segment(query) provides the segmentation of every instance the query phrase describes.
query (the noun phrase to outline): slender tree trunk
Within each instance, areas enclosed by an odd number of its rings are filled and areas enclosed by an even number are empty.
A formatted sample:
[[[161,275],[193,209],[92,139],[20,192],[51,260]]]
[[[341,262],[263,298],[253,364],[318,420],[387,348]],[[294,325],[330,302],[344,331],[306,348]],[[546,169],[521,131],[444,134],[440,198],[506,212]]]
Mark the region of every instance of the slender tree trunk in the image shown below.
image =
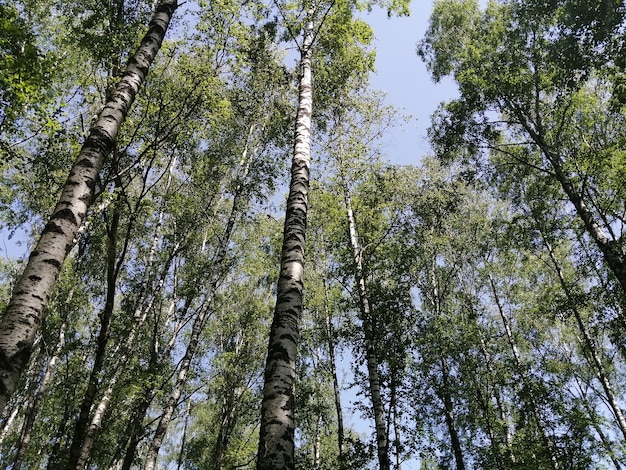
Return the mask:
[[[223,399],[220,420],[220,424],[213,457],[214,467],[217,470],[221,470],[223,466],[231,435],[235,422],[235,406],[234,402],[237,390],[232,390],[231,395],[225,395]]]
[[[89,457],[93,443],[100,428],[116,384],[125,368],[128,356],[134,345],[137,332],[145,320],[157,293],[153,291],[150,300],[146,305],[150,285],[154,278],[152,272],[163,220],[163,207],[160,211],[145,269],[145,279],[142,284],[133,318],[134,322],[123,343],[117,345],[110,357],[114,357],[119,353],[121,357],[116,361],[108,386],[89,420],[96,394],[101,384],[100,378],[108,336],[109,325],[114,308],[118,273],[127,250],[127,243],[122,251],[120,259],[116,260],[117,231],[121,214],[117,203],[113,210],[111,226],[108,231],[107,294],[105,306],[101,315],[101,330],[98,339],[98,346],[86,394],[82,404],[80,413],[70,450],[70,468],[84,469]],[[165,276],[173,258],[173,254],[164,264],[156,291],[160,290]],[[170,162],[165,193],[169,191],[172,179],[172,172],[176,164],[176,157]],[[121,181],[117,178],[115,186],[121,186]],[[173,253],[177,250],[174,246]]]
[[[458,432],[455,419],[452,400],[450,392],[449,375],[449,370],[445,358],[442,356],[440,360],[442,375],[442,385],[439,390],[439,395],[444,405],[444,417],[451,441],[451,445],[455,459],[456,467],[457,470],[465,470],[465,466],[463,458],[463,454]]]
[[[20,410],[20,406],[13,406],[11,412],[3,424],[2,428],[0,431],[0,445],[2,445],[16,418]]]
[[[109,335],[109,328],[114,309],[118,274],[117,263],[117,244],[119,224],[121,215],[120,210],[120,201],[116,201],[114,204],[110,227],[107,228],[107,257],[106,261],[107,271],[107,287],[105,304],[102,312],[98,315],[100,320],[100,329],[97,339],[97,346],[93,364],[89,377],[87,389],[82,401],[69,452],[69,468],[77,468],[83,442],[89,422],[89,418],[94,401],[99,389],[101,372],[104,363]]]
[[[177,470],[181,470],[184,464],[185,448],[187,441],[187,437],[188,429],[190,414],[191,414],[192,400],[188,400],[184,423],[182,435],[181,437],[180,448],[177,461]],[[216,470],[221,470],[221,467],[216,467]]]
[[[516,464],[516,458],[512,446],[513,438],[510,427],[510,421],[506,414],[498,386],[490,383],[486,384],[493,390],[493,395],[498,413],[500,425],[497,424],[498,419],[494,425],[492,422],[491,415],[488,404],[491,399],[489,396],[489,389],[485,395],[479,391],[479,400],[482,406],[490,437],[494,451],[494,455],[497,461],[498,468],[504,469],[503,458],[498,447],[498,438],[494,427],[500,428],[502,433],[510,462],[512,464]],[[489,374],[495,381],[496,375],[492,365],[492,359],[489,353],[478,321],[477,320],[475,326],[479,332],[481,351]]]
[[[87,428],[79,452],[76,468],[81,469],[85,468],[95,439],[102,425],[105,413],[107,409],[116,386],[126,368],[126,365],[133,350],[139,329],[143,325],[157,295],[157,292],[153,292],[150,301],[145,305],[143,301],[143,296],[138,300],[139,304],[133,316],[135,320],[123,343],[113,350],[112,357],[116,358],[116,365],[112,372],[112,375],[104,392],[95,410]],[[162,270],[160,282],[155,290],[159,291],[163,283],[163,278],[167,272],[177,249],[174,246],[172,254],[164,265]],[[156,360],[156,352],[153,351],[150,357],[149,369],[155,367]],[[145,409],[149,407],[149,401],[146,402]],[[158,235],[159,227],[157,227],[157,233],[156,238]]]
[[[594,414],[588,400],[586,392],[584,390],[579,378],[575,376],[575,380],[581,396],[583,405],[591,419],[592,426],[598,435],[599,439],[614,465],[616,470],[622,470],[622,466],[616,458],[614,446],[607,437],[600,427],[597,421],[593,416]]]
[[[242,161],[241,173],[238,177],[238,183],[234,193],[232,205],[227,223],[219,245],[208,284],[207,296],[193,322],[188,344],[184,355],[180,363],[179,369],[174,387],[168,399],[148,449],[144,465],[144,470],[154,470],[161,446],[183,390],[204,326],[211,312],[211,305],[219,284],[223,276],[222,269],[232,234],[241,208],[242,198],[254,153],[248,159],[247,154],[248,147],[246,143]]]
[[[131,419],[127,427],[126,435],[128,438],[127,444],[124,444],[125,448],[125,453],[123,453],[123,458],[121,466],[121,470],[130,470],[136,455],[136,450],[140,440],[143,429],[144,431],[143,421],[152,400],[152,390],[148,387],[143,387],[142,395],[136,406],[134,407]],[[119,451],[124,452],[124,447],[121,447]]]
[[[535,394],[524,370],[519,350],[515,341],[507,318],[499,298],[494,280],[490,275],[489,279],[494,299],[500,315],[511,350],[513,354],[518,375],[522,381],[522,385],[528,387],[528,397],[527,402],[531,411],[543,443],[545,449],[548,455],[551,466],[553,470],[557,470],[561,467],[558,462],[556,448],[551,438],[546,431],[542,418],[537,407]]]
[[[291,172],[290,190],[287,202],[276,304],[270,332],[267,358],[265,367],[257,461],[257,470],[275,470],[294,469],[294,436],[295,430],[294,411],[297,347],[300,336],[299,325],[302,308],[303,274],[309,188],[311,121],[313,98],[311,70],[311,57],[313,36],[313,12],[309,11],[305,29],[300,61],[301,73],[299,87],[298,107],[295,125],[295,140]]]
[[[148,378],[142,387],[142,391],[139,398],[135,401],[127,427],[122,440],[118,440],[118,447],[115,455],[113,458],[114,466],[123,470],[130,470],[137,454],[137,447],[143,436],[146,428],[143,422],[147,412],[153,399],[154,389],[161,389],[162,386],[153,386],[154,381],[158,380],[158,364],[159,358],[168,357],[172,350],[181,329],[181,325],[177,325],[173,330],[172,335],[167,345],[159,355],[157,348],[153,339],[153,347],[151,351],[149,364],[147,368],[148,374]],[[169,309],[169,317],[176,311],[176,300],[172,300]],[[142,323],[150,308],[143,309]],[[169,377],[164,381],[163,385],[169,381]],[[175,278],[174,287],[178,283]],[[176,299],[175,292],[172,298]],[[182,313],[181,318],[185,317]]]
[[[363,271],[363,258],[356,225],[356,221],[353,214],[351,197],[346,178],[342,174],[342,181],[350,241],[353,253],[354,271],[354,276],[358,291],[359,309],[364,331],[369,387],[374,418],[379,466],[380,470],[389,470],[391,465],[389,455],[389,445],[387,420],[385,419],[384,406],[382,399],[378,367],[378,355],[374,335],[373,316],[369,297],[367,291]]]
[[[144,465],[144,470],[154,470],[160,449],[175,410],[178,405],[195,352],[200,339],[200,335],[211,312],[210,305],[213,295],[207,298],[207,303],[201,307],[193,322],[192,328],[188,345],[185,354],[182,358],[174,387],[167,401],[148,449]]]
[[[391,385],[390,410],[393,417],[391,421],[394,431],[394,442],[395,466],[394,470],[401,470],[402,457],[401,452],[401,438],[398,420],[398,398],[397,396],[398,382],[394,374]]]
[[[626,261],[624,255],[614,240],[609,239],[592,211],[587,204],[581,191],[577,191],[572,180],[563,167],[562,158],[554,152],[547,142],[541,129],[534,128],[523,113],[518,109],[516,113],[517,118],[539,148],[553,169],[555,178],[574,207],[578,216],[582,221],[587,232],[591,237],[601,252],[606,263],[615,276],[626,294]]]
[[[104,108],[91,128],[88,136],[72,168],[59,200],[50,219],[47,223],[22,275],[15,288],[11,299],[0,324],[0,413],[17,386],[20,374],[28,362],[35,336],[44,316],[44,310],[56,282],[63,262],[75,243],[75,236],[85,217],[90,204],[98,175],[105,159],[113,149],[121,124],[129,110],[155,56],[160,48],[172,16],[178,5],[176,0],[163,0],[158,5],[147,32],[134,56],[130,59],[123,77],[110,95]]]
[[[572,298],[571,290],[564,277],[563,272],[552,247],[546,238],[542,235],[543,239],[563,290],[565,294],[570,301],[570,309],[576,321],[579,330],[582,336],[582,346],[588,361],[594,369],[596,375],[604,390],[606,399],[613,414],[624,439],[626,439],[626,420],[622,411],[612,387],[605,367],[587,329],[580,312]]]
[[[46,470],[54,470],[67,467],[62,467],[63,455],[61,449],[63,442],[63,437],[65,436],[72,411],[70,402],[66,401],[64,405],[64,411],[54,436],[51,440],[52,444],[52,447],[49,453]]]
[[[320,470],[321,458],[321,440],[322,416],[319,411],[316,422],[315,433],[315,439],[313,453],[313,470]]]
[[[34,425],[35,419],[40,409],[44,394],[53,375],[59,356],[65,344],[65,331],[67,324],[64,320],[59,333],[59,338],[53,354],[48,363],[43,378],[42,378],[32,402],[26,411],[26,414],[21,433],[19,444],[13,465],[11,470],[20,470],[23,461],[30,442]],[[71,292],[69,297],[71,298]]]
[[[325,312],[326,332],[327,332],[329,356],[332,378],[333,376],[333,382],[334,400],[337,419],[337,437],[338,453],[340,460],[343,456],[344,446],[344,429],[343,416],[340,391],[335,356],[334,331],[329,309],[328,288],[325,278],[323,281],[324,285],[325,305],[324,304]]]
[[[494,429],[494,426],[492,422],[492,411],[490,407],[490,398],[488,393],[483,393],[479,385],[476,390],[476,398],[479,406],[482,412],[485,423],[485,431],[489,439],[491,445],[492,453],[496,466],[497,470],[504,470],[504,467],[500,450],[498,437]]]

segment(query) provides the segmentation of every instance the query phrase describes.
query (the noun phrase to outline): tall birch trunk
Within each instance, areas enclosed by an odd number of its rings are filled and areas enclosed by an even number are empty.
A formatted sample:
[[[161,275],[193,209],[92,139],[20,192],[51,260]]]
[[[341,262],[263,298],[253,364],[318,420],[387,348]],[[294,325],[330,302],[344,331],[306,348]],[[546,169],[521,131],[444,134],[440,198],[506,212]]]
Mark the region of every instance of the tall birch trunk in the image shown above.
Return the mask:
[[[289,196],[287,202],[276,304],[270,333],[264,380],[257,461],[257,470],[273,470],[294,469],[294,436],[295,430],[294,409],[297,347],[300,336],[299,325],[302,308],[304,254],[308,204],[310,161],[311,122],[313,98],[311,62],[312,45],[314,34],[312,19],[313,12],[309,11],[305,29],[300,61],[301,73],[299,84],[298,108],[296,113],[294,145]]]
[[[442,375],[442,385],[438,393],[444,405],[444,414],[446,425],[451,441],[451,445],[453,452],[457,470],[465,470],[463,455],[461,444],[454,414],[454,408],[450,391],[449,374],[448,364],[442,354],[440,359]]]
[[[75,243],[76,234],[84,219],[91,202],[97,178],[104,161],[113,149],[120,127],[136,96],[161,45],[173,14],[178,5],[176,0],[162,0],[158,5],[147,32],[135,54],[130,59],[123,77],[109,96],[104,108],[90,129],[89,134],[70,172],[59,200],[35,248],[31,253],[28,263],[21,278],[16,285],[0,325],[0,412],[4,409],[9,398],[16,388],[22,371],[29,359],[35,336],[44,317],[44,309],[55,285],[63,262]]]
[[[597,419],[591,418],[591,425],[597,433],[601,443],[614,465],[616,470],[622,470],[623,467],[617,459],[615,445],[610,441],[602,430]],[[585,409],[590,417],[593,417],[594,411],[589,403],[586,392],[578,377],[574,376],[575,381],[580,394],[581,401]]]
[[[554,152],[546,140],[542,130],[534,128],[523,113],[517,109],[516,115],[522,126],[528,133],[540,150],[552,168],[554,177],[575,209],[578,216],[584,225],[585,229],[600,251],[606,264],[613,273],[626,294],[626,258],[616,242],[608,237],[591,209],[585,200],[583,193],[577,190],[571,177],[564,169],[562,157]]]
[[[87,388],[81,404],[79,415],[75,427],[69,452],[69,459],[68,468],[77,468],[83,442],[89,422],[89,417],[96,395],[100,389],[101,374],[105,359],[107,345],[109,337],[109,329],[115,305],[115,297],[119,270],[117,260],[117,244],[119,224],[121,215],[119,200],[114,203],[111,226],[107,228],[107,257],[106,261],[107,271],[107,285],[105,305],[99,316],[100,320],[100,329],[97,339],[97,345],[93,365],[89,376]]]
[[[373,330],[371,305],[365,282],[363,271],[363,253],[360,245],[356,223],[352,207],[351,196],[345,176],[341,175],[348,225],[350,244],[353,252],[354,276],[358,291],[359,309],[364,331],[369,389],[374,418],[378,458],[380,470],[390,470],[388,428],[382,398],[378,367],[378,354]]]
[[[394,431],[394,439],[393,443],[394,447],[395,467],[394,470],[402,470],[401,439],[400,429],[398,421],[399,412],[398,409],[398,399],[397,394],[398,384],[394,375],[391,386],[390,409],[390,413],[393,413],[391,421]]]
[[[88,389],[82,404],[79,419],[77,423],[70,452],[69,468],[83,469],[87,463],[92,447],[111,399],[115,387],[128,362],[128,358],[134,346],[138,330],[143,324],[162,285],[177,250],[177,245],[173,246],[171,255],[161,267],[161,275],[155,288],[150,292],[151,278],[155,277],[152,272],[164,217],[164,210],[161,206],[145,269],[145,278],[141,285],[135,311],[132,317],[134,321],[123,342],[117,344],[111,354],[115,365],[108,380],[108,385],[94,410],[95,397],[102,384],[100,378],[106,344],[108,340],[108,327],[114,308],[117,278],[122,263],[129,247],[126,243],[119,258],[116,262],[116,241],[120,215],[119,207],[115,205],[111,225],[108,231],[107,296],[105,307],[101,316],[101,330],[98,340],[98,347],[89,381]],[[173,172],[177,162],[176,156],[171,160],[167,172],[169,176],[163,193],[168,194],[171,185]],[[122,185],[118,178],[115,185]],[[148,294],[152,294],[149,301]],[[89,419],[90,414],[94,415]]]
[[[513,435],[511,431],[510,419],[507,415],[501,394],[500,388],[497,383],[493,384],[488,379],[487,386],[487,392],[483,395],[480,391],[480,386],[478,386],[479,400],[484,411],[484,415],[494,454],[499,469],[504,469],[503,460],[498,445],[499,440],[496,436],[494,429],[499,429],[504,437],[503,441],[506,447],[506,451],[511,464],[516,464],[516,459],[512,444],[513,442]],[[488,372],[490,377],[496,380],[497,375],[492,366],[493,361],[491,355],[488,350],[481,328],[477,320],[478,316],[476,315],[475,326],[479,332],[481,351]],[[498,413],[498,420],[493,424],[489,406],[489,389],[492,389],[492,394]]]

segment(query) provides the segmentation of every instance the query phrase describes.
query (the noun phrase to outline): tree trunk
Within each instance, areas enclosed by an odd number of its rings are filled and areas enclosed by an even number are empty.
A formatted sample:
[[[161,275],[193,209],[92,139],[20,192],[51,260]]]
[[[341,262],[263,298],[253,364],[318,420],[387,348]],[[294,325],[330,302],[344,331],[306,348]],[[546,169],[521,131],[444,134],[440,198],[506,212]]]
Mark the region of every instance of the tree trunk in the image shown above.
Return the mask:
[[[337,437],[338,453],[340,460],[343,456],[344,446],[344,430],[343,415],[341,401],[340,390],[337,373],[335,355],[334,332],[328,304],[328,287],[324,278],[325,314],[326,330],[327,334],[330,365],[333,382],[334,400],[337,419]]]
[[[315,438],[313,452],[313,470],[320,470],[321,458],[321,443],[322,421],[322,417],[321,412],[318,412],[316,423],[315,432]]]
[[[65,344],[65,331],[67,324],[65,320],[60,329],[58,342],[53,354],[46,367],[44,375],[39,385],[33,401],[27,409],[25,419],[22,427],[20,440],[13,465],[11,470],[20,470],[27,449],[30,441],[35,420],[41,406],[43,396],[52,377],[60,354]],[[70,293],[70,299],[72,294]]]
[[[237,175],[238,183],[234,192],[232,205],[228,220],[219,244],[208,283],[207,294],[205,299],[194,319],[191,332],[186,350],[180,364],[175,384],[168,399],[148,449],[144,465],[144,470],[153,470],[156,466],[159,451],[182,392],[199,342],[202,331],[211,311],[211,305],[219,284],[223,276],[222,269],[236,221],[241,208],[242,199],[252,160],[255,158],[254,151],[248,158],[248,141],[244,148],[240,170],[241,174]]]
[[[391,421],[394,431],[394,442],[395,466],[394,470],[401,470],[402,466],[401,443],[401,436],[398,421],[399,412],[398,411],[398,399],[397,395],[398,382],[394,374],[391,385],[390,409],[390,413],[393,413]]]
[[[158,5],[147,32],[134,56],[130,59],[123,77],[110,95],[104,108],[91,128],[88,136],[70,172],[59,200],[35,248],[31,253],[28,263],[21,278],[17,283],[0,325],[0,412],[4,409],[10,396],[16,389],[20,375],[29,359],[35,336],[44,316],[44,310],[56,282],[63,262],[75,243],[75,236],[85,217],[90,204],[98,175],[105,159],[112,150],[122,122],[129,110],[154,58],[160,47],[172,16],[178,5],[176,0],[163,0]]]
[[[490,435],[494,454],[499,470],[504,468],[503,460],[504,460],[498,447],[498,439],[494,428],[499,428],[503,436],[503,441],[507,450],[508,457],[511,464],[516,464],[516,458],[512,447],[513,437],[510,426],[510,421],[505,411],[503,402],[498,384],[491,384],[491,379],[486,385],[493,390],[493,395],[498,413],[498,418],[495,423],[492,423],[491,414],[488,406],[490,401],[489,394],[489,389],[485,395],[480,392],[480,384],[478,384],[479,401],[483,409],[484,417],[486,421],[489,435]],[[490,355],[478,321],[478,317],[476,314],[476,319],[475,326],[479,332],[481,351],[483,357],[490,376],[495,380],[497,376],[492,366],[492,359]]]
[[[180,449],[178,454],[177,465],[177,470],[182,470],[184,464],[185,448],[187,441],[187,437],[188,431],[189,421],[191,414],[192,400],[188,400],[187,407],[185,418],[182,435],[180,441]],[[216,470],[221,470],[221,467],[216,467]]]
[[[444,405],[444,417],[451,441],[451,445],[455,460],[457,470],[465,470],[465,468],[462,449],[456,424],[452,400],[450,392],[449,375],[449,370],[445,358],[442,356],[440,360],[442,375],[442,385],[438,392],[440,398]]]
[[[310,162],[311,119],[313,101],[311,71],[311,56],[314,33],[312,21],[313,12],[309,10],[300,59],[301,73],[299,87],[298,107],[295,125],[295,139],[291,172],[290,190],[287,202],[276,304],[270,333],[264,380],[257,461],[257,470],[275,470],[294,469],[294,435],[295,431],[294,410],[296,370],[296,351],[300,336],[299,328],[302,306],[304,252],[307,220]]]
[[[140,296],[136,310],[133,315],[134,321],[123,343],[118,345],[112,353],[116,365],[106,388],[98,404],[90,421],[80,448],[76,468],[81,469],[85,468],[94,441],[101,427],[104,416],[116,386],[124,371],[129,357],[132,353],[138,333],[153,305],[158,292],[153,292],[149,302],[144,304],[145,296]],[[161,278],[158,283],[157,290],[161,288],[163,283],[163,278],[168,271],[178,247],[174,245],[171,255],[162,268]],[[156,353],[151,353],[148,370],[156,366]],[[155,238],[156,239],[161,226],[157,226]],[[144,412],[148,407],[150,402],[146,401]],[[152,264],[149,259],[148,267]],[[129,436],[132,440],[133,435]],[[142,414],[140,419],[144,418]]]
[[[109,334],[109,328],[114,309],[118,274],[117,251],[117,243],[120,218],[120,200],[114,202],[111,224],[107,229],[107,257],[106,261],[107,279],[107,285],[105,305],[99,316],[100,322],[100,329],[97,339],[97,346],[93,364],[89,377],[87,389],[82,401],[69,452],[69,468],[77,468],[83,442],[89,422],[89,418],[94,401],[100,386],[100,377],[104,363]]]
[[[616,470],[622,470],[622,467],[615,454],[615,446],[607,437],[600,427],[596,419],[593,418],[594,413],[588,401],[587,395],[581,383],[579,378],[575,376],[576,385],[580,393],[582,404],[591,418],[592,426],[598,435],[603,447],[609,456],[614,465]]]
[[[626,294],[626,259],[614,240],[609,239],[586,202],[581,192],[577,191],[571,178],[563,168],[562,159],[559,155],[555,154],[550,146],[546,141],[542,131],[534,128],[523,113],[517,108],[516,115],[521,124],[541,151],[553,170],[555,178],[574,207],[578,216],[583,222],[585,229],[601,252],[606,263],[620,284]]]
[[[584,354],[592,367],[605,393],[606,400],[609,405],[624,439],[626,439],[626,420],[618,402],[612,387],[605,367],[587,329],[580,312],[572,298],[571,290],[564,278],[563,272],[551,245],[542,233],[543,240],[555,269],[562,288],[570,303],[570,309],[576,321],[579,330],[582,336],[582,343]]]
[[[555,445],[545,429],[543,421],[538,409],[536,402],[535,394],[523,368],[520,352],[514,339],[508,320],[501,304],[493,278],[489,276],[490,283],[495,303],[502,321],[509,344],[514,357],[514,362],[523,386],[529,387],[528,394],[528,405],[534,419],[553,470],[557,470],[561,467],[558,462]]]
[[[137,332],[145,320],[159,290],[163,284],[163,280],[173,259],[177,246],[172,247],[172,254],[163,265],[160,279],[152,274],[156,251],[163,221],[163,207],[160,211],[145,268],[145,278],[141,285],[133,317],[133,323],[123,342],[118,344],[111,354],[114,359],[119,352],[118,360],[113,359],[114,368],[108,385],[90,420],[89,419],[97,391],[101,384],[99,378],[104,359],[104,354],[108,336],[108,328],[114,307],[118,273],[127,251],[128,236],[121,254],[120,259],[116,261],[116,243],[120,214],[119,208],[116,203],[108,235],[107,296],[105,307],[101,316],[101,330],[98,340],[98,348],[89,381],[88,389],[82,404],[80,413],[70,450],[70,468],[84,469],[90,454],[92,445],[98,433],[115,387],[127,363],[127,359],[134,345]],[[178,159],[173,157],[168,168],[168,178],[164,192],[168,193],[172,180],[172,173]],[[158,280],[156,289],[147,303],[148,293],[155,276]],[[121,181],[117,178],[115,186],[121,186]]]
[[[219,430],[213,455],[213,462],[215,470],[221,470],[223,467],[230,439],[236,418],[235,413],[235,404],[234,402],[237,389],[229,391],[232,392],[229,397],[225,395],[222,399],[222,405]]]
[[[374,418],[379,466],[380,470],[390,470],[389,445],[387,420],[385,419],[384,406],[382,399],[378,367],[378,355],[374,335],[373,316],[369,297],[367,291],[363,271],[363,258],[356,225],[356,221],[353,214],[351,197],[345,175],[342,175],[342,181],[351,248],[353,252],[354,276],[358,291],[359,309],[364,331],[369,388]]]

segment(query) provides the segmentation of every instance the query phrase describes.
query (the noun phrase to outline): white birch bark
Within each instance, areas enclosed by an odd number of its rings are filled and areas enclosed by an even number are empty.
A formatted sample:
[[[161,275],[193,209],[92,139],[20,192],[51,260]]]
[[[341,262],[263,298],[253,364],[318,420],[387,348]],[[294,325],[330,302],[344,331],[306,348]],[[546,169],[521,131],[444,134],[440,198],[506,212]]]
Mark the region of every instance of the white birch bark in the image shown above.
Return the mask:
[[[36,333],[43,319],[45,307],[55,285],[63,262],[74,245],[74,240],[90,206],[97,177],[105,159],[112,150],[121,125],[126,116],[163,40],[172,16],[178,5],[176,0],[163,0],[158,5],[147,32],[135,54],[131,57],[122,78],[111,94],[104,108],[90,129],[89,134],[70,172],[59,200],[30,258],[22,276],[14,289],[12,297],[0,324],[0,413],[4,408],[9,398],[16,388],[21,373],[29,359]]]
[[[314,35],[312,20],[313,12],[308,11],[309,21],[305,29],[300,61],[301,73],[299,85],[298,107],[295,125],[295,140],[291,171],[290,189],[287,204],[276,303],[270,335],[264,378],[259,445],[257,460],[257,470],[278,470],[294,468],[294,435],[295,431],[294,410],[297,346],[300,336],[299,327],[302,305],[305,236],[307,220],[310,162],[311,121],[313,97],[312,91],[311,48]]]

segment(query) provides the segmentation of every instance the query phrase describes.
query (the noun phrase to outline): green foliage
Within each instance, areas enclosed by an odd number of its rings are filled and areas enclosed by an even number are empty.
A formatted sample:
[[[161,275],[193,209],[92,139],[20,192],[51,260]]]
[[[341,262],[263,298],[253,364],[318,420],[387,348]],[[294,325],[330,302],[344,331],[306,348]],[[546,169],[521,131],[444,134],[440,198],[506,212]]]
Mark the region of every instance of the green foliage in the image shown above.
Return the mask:
[[[37,107],[42,105],[46,95],[44,89],[49,76],[48,68],[52,65],[51,54],[47,54],[42,51],[31,26],[20,13],[18,5],[4,2],[0,3],[0,136],[22,113],[28,106]]]

